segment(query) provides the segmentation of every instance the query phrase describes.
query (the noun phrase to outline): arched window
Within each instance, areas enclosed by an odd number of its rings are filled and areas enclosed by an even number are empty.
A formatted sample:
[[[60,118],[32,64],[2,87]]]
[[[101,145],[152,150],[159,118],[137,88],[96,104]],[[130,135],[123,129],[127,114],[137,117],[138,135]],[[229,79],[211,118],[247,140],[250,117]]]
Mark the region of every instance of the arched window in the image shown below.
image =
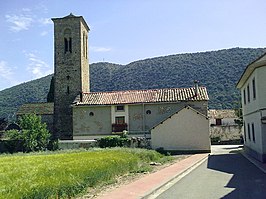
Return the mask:
[[[72,45],[71,30],[69,29],[65,29],[64,34],[64,52],[67,53],[67,52],[72,53]]]

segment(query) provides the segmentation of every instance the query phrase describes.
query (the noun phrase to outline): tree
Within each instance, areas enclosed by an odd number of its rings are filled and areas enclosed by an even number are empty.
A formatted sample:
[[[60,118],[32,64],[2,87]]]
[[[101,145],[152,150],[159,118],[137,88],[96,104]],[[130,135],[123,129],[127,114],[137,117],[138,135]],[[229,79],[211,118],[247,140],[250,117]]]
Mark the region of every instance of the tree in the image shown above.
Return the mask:
[[[30,114],[20,117],[18,123],[22,129],[22,131],[19,136],[22,141],[23,141],[23,145],[26,152],[35,151],[39,151],[46,150],[50,141],[51,135],[47,129],[47,128],[46,124],[41,122],[41,117],[36,115],[37,114]]]

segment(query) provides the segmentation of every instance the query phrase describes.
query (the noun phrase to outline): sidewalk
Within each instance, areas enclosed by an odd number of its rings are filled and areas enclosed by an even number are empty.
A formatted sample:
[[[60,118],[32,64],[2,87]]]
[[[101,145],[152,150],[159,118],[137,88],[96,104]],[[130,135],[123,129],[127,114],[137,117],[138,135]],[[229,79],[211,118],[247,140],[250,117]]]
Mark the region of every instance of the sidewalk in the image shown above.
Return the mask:
[[[166,184],[170,181],[174,179],[192,167],[203,160],[208,157],[208,154],[195,154],[170,166],[156,172],[148,175],[129,184],[121,186],[113,191],[102,196],[97,197],[97,199],[138,199],[143,198],[151,194]]]

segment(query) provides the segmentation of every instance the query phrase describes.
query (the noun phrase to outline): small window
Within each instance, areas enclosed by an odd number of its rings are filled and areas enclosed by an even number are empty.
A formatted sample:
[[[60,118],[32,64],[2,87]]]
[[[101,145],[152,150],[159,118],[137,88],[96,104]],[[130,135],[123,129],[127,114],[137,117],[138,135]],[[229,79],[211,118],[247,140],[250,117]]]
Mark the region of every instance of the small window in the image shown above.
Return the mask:
[[[116,111],[124,111],[124,106],[122,105],[118,105],[120,106],[116,106]]]
[[[243,123],[244,131],[244,140],[246,143],[246,128],[245,123]]]
[[[216,125],[222,125],[222,119],[216,119]]]
[[[68,52],[68,47],[69,49],[68,45],[68,41],[67,38],[64,38],[64,49],[65,53]]]
[[[252,80],[252,84],[253,96],[254,101],[256,98],[256,91],[255,78]]]
[[[243,96],[244,104],[246,104],[246,90],[244,88],[243,92]]]
[[[66,77],[68,81],[70,78],[70,76],[68,75]]]
[[[249,103],[250,101],[250,89],[248,84],[247,86],[247,99]]]
[[[68,85],[67,87],[67,94],[71,93],[70,92],[70,89]]]
[[[255,142],[255,131],[254,124],[253,122],[251,126],[252,130],[252,137],[254,144]]]
[[[69,41],[69,52],[72,53],[72,38],[70,36]]]
[[[94,114],[95,113],[91,112],[90,111],[89,116],[94,116]]]
[[[250,131],[250,124],[248,122],[248,139],[251,140]]]
[[[115,117],[115,123],[118,124],[124,124],[125,122],[125,117],[123,116],[119,116],[121,117]]]
[[[147,110],[146,113],[146,114],[150,115],[148,114],[151,114],[151,110]]]

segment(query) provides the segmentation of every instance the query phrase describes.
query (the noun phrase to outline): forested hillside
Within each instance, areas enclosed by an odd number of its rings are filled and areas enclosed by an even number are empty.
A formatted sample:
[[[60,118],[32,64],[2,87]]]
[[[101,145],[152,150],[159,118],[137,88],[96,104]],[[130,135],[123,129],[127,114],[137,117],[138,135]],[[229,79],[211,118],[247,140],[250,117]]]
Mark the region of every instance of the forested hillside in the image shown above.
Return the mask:
[[[107,63],[96,63],[90,65],[90,69],[91,91],[103,91],[141,89],[163,88],[186,87],[192,87],[194,80],[199,80],[201,86],[206,86],[210,97],[209,107],[218,109],[235,108],[240,98],[239,93],[235,86],[242,73],[247,65],[261,55],[266,52],[264,48],[233,48],[224,50],[196,53],[189,53],[172,55],[147,59],[133,62],[127,65],[122,65]],[[18,106],[27,102],[36,102],[45,101],[49,88],[51,75],[32,81],[15,86],[11,88],[0,91],[0,117],[4,117],[15,112]]]

